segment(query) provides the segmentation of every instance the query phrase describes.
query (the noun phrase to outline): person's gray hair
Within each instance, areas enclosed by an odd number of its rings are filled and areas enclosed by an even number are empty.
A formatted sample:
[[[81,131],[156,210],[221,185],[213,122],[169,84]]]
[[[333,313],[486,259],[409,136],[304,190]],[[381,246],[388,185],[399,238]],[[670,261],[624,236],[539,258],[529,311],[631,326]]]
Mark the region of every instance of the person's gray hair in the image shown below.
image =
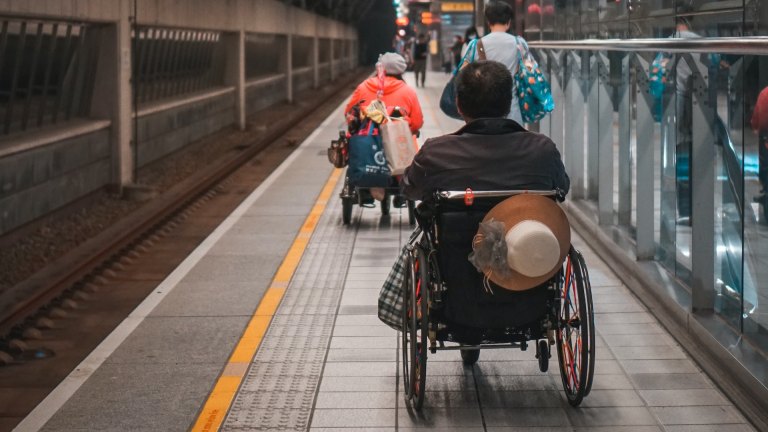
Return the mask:
[[[406,71],[407,65],[405,59],[400,55],[396,53],[391,52],[387,52],[379,56],[379,62],[383,65],[385,73],[388,75],[402,75]]]

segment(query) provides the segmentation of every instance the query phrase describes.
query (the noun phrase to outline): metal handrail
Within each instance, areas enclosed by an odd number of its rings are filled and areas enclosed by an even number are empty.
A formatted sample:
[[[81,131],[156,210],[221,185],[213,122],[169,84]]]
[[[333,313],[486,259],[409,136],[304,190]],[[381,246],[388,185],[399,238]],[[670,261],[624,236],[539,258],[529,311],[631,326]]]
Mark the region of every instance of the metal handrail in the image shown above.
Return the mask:
[[[547,196],[555,196],[561,193],[557,190],[504,190],[482,191],[477,191],[468,190],[464,191],[440,191],[437,193],[440,198],[447,199],[460,199],[465,198],[468,194],[475,198],[504,197],[525,194]]]
[[[755,37],[732,38],[677,38],[655,39],[597,39],[549,41],[529,41],[528,45],[532,48],[541,49],[554,49],[604,51],[626,51],[657,52],[661,51],[673,53],[711,53],[753,55],[768,55],[768,36],[753,36]]]

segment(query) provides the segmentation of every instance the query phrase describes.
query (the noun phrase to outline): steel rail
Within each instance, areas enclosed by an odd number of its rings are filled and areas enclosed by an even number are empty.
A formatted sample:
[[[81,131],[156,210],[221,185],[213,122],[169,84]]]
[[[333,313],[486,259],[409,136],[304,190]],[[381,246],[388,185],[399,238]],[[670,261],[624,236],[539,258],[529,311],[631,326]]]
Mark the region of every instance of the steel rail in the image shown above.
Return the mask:
[[[655,39],[598,39],[545,41],[529,41],[528,45],[532,48],[539,49],[603,51],[667,52],[674,53],[708,53],[754,55],[768,55],[768,36],[756,36],[740,38],[677,38]]]

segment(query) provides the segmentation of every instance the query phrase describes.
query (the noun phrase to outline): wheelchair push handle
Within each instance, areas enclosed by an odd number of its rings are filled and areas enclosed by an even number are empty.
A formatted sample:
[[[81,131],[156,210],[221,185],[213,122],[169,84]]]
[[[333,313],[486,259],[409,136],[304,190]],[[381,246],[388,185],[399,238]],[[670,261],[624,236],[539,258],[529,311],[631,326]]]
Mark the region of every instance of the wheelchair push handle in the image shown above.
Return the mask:
[[[455,199],[479,198],[494,197],[507,197],[524,194],[546,196],[550,196],[554,197],[559,201],[564,201],[565,195],[562,190],[558,189],[552,190],[491,190],[475,191],[469,188],[464,191],[441,191],[437,192],[437,196],[442,199],[452,200]]]

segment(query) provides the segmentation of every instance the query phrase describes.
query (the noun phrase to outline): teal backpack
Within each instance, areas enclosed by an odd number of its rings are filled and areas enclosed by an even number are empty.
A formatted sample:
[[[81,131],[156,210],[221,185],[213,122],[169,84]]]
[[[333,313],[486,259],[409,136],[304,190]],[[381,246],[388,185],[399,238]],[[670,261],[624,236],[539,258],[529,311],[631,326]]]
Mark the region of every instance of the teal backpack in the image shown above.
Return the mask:
[[[554,109],[554,101],[551,94],[550,86],[536,61],[532,56],[525,42],[516,37],[518,44],[519,63],[517,73],[515,77],[515,87],[522,116],[522,120],[526,123],[532,123],[540,120]]]

